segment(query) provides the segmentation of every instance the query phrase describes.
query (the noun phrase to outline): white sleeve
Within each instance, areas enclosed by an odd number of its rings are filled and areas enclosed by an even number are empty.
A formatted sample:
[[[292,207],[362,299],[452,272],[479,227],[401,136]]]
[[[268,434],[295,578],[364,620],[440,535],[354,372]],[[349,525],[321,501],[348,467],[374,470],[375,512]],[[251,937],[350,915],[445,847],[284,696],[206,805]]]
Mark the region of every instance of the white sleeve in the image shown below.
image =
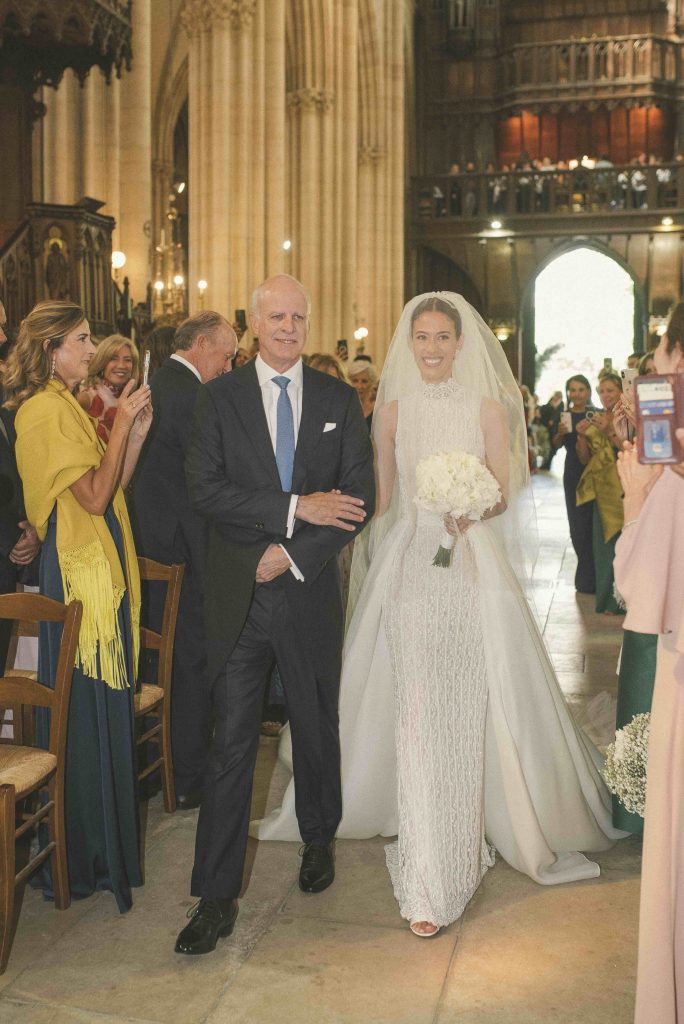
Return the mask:
[[[286,555],[290,563],[290,570],[295,578],[296,579],[301,582],[303,582],[305,578],[300,570],[294,562],[287,551],[283,545],[279,545]]]

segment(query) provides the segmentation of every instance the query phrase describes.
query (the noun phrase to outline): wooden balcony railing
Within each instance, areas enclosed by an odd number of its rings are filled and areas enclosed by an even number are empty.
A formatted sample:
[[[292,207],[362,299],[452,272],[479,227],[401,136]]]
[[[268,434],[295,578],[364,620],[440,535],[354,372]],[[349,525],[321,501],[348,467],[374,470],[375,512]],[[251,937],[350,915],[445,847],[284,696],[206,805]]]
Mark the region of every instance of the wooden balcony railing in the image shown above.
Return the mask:
[[[504,52],[499,61],[498,94],[504,104],[527,103],[542,100],[557,102],[592,94],[595,101],[598,96],[621,96],[635,89],[663,97],[674,96],[680,58],[680,44],[672,40],[651,35],[623,36],[516,45]]]
[[[684,208],[684,161],[672,164],[612,166],[591,169],[580,165],[574,169],[526,170],[504,173],[470,174],[413,178],[411,185],[412,219],[414,223],[432,220],[481,218],[487,216],[521,217],[559,215],[625,214],[625,212],[671,211]]]

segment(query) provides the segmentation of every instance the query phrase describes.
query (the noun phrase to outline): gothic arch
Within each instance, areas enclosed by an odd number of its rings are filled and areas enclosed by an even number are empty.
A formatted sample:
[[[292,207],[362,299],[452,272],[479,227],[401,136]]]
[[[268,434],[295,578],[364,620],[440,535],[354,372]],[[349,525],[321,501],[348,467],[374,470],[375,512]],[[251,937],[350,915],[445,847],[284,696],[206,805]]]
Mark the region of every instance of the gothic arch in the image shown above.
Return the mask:
[[[541,272],[558,258],[580,248],[591,249],[616,262],[632,279],[634,286],[634,348],[640,350],[646,336],[647,320],[647,312],[644,289],[633,267],[617,252],[611,247],[598,239],[587,237],[578,237],[561,242],[535,267],[524,287],[521,301],[519,321],[519,379],[530,387],[534,387],[535,327],[534,304],[535,283]]]

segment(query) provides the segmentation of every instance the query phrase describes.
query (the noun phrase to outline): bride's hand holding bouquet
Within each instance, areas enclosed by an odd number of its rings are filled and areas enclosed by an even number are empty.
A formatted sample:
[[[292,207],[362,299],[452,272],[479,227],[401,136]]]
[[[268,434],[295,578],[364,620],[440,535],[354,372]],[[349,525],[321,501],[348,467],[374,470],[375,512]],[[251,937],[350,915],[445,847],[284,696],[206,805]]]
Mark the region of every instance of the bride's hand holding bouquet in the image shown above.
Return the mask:
[[[416,468],[416,489],[415,502],[418,507],[441,515],[444,519],[445,531],[432,565],[448,568],[451,562],[451,553],[457,537],[478,522],[503,499],[498,483],[490,471],[475,455],[459,450],[440,452],[426,457],[419,462]]]

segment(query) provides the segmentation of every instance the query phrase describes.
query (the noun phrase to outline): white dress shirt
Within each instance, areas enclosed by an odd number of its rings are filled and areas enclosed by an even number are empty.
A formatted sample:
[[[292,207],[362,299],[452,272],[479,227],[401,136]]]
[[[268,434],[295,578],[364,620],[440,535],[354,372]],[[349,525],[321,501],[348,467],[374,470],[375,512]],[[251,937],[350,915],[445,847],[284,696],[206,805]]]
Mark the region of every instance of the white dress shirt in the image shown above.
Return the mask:
[[[288,385],[287,394],[291,402],[296,447],[301,419],[303,383],[303,365],[301,359],[286,372],[278,373],[264,361],[259,353],[254,360],[272,446],[275,454],[277,441],[277,405],[281,390],[280,386],[273,382],[273,378],[279,376],[287,377],[292,382]],[[288,515],[286,534],[288,539],[293,535],[295,516],[299,495],[292,494]],[[283,546],[290,562],[290,569],[297,580],[303,581],[304,577]]]
[[[170,357],[172,359],[179,362],[190,370],[202,384],[202,378],[198,369],[178,352],[174,352]]]

